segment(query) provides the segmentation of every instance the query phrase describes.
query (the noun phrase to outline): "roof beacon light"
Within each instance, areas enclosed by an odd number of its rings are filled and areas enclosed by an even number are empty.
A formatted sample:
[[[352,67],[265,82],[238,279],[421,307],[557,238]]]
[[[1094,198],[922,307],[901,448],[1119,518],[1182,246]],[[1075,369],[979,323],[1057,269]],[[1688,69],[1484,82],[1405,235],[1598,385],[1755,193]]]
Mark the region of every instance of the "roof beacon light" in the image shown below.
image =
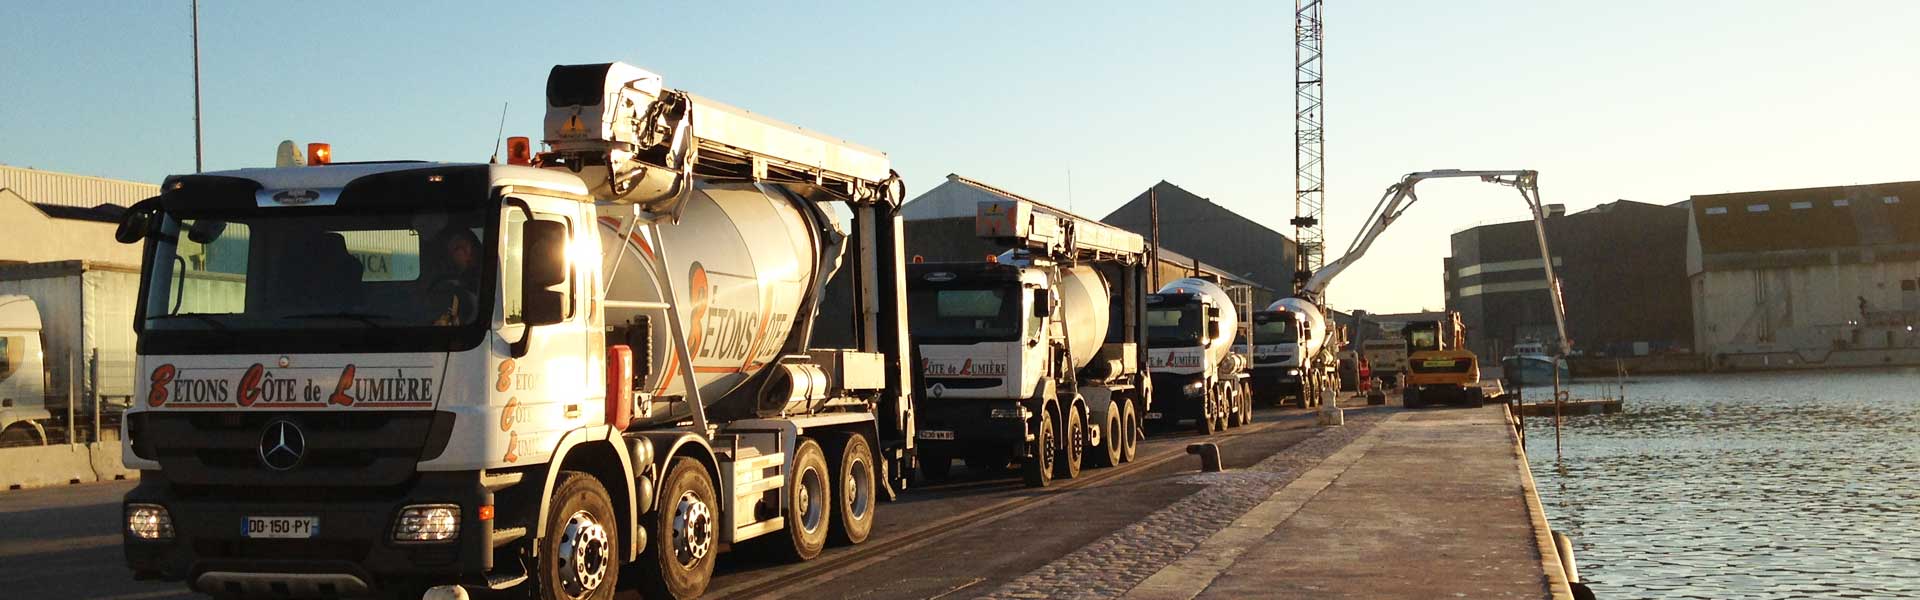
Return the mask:
[[[332,161],[330,144],[324,143],[309,143],[307,146],[307,165],[313,166],[330,165]]]
[[[508,164],[515,165],[530,166],[532,162],[530,139],[524,136],[514,136],[507,139]]]

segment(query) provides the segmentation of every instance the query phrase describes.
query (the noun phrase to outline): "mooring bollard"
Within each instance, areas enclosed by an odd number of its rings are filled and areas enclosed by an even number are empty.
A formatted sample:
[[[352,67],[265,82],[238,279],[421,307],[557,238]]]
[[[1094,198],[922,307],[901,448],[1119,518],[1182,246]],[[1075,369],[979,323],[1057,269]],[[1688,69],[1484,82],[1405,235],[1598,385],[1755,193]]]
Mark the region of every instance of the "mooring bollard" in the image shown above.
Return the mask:
[[[1218,472],[1223,470],[1221,459],[1217,445],[1213,443],[1196,443],[1188,445],[1186,449],[1187,453],[1200,456],[1202,463],[1202,470],[1206,472]]]

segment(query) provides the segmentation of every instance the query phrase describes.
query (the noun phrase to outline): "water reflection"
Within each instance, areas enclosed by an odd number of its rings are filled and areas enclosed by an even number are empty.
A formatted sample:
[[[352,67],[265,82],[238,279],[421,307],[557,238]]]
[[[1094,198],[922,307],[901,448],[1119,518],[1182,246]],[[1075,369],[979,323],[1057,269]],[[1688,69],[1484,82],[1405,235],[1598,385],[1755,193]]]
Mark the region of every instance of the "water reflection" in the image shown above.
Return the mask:
[[[1896,370],[1647,377],[1628,382],[1625,413],[1566,419],[1559,459],[1554,458],[1552,419],[1529,419],[1530,458],[1551,523],[1574,537],[1582,574],[1606,598],[1920,598],[1920,550],[1909,537],[1920,530],[1920,375],[1917,369]]]

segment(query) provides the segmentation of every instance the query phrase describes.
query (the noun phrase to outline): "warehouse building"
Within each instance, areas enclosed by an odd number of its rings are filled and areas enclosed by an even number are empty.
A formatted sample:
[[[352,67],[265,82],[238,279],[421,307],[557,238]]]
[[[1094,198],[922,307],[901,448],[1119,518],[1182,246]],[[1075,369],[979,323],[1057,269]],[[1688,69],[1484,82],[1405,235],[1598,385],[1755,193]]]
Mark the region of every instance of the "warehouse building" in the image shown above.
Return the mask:
[[[1621,200],[1569,215],[1560,205],[1550,205],[1545,225],[1563,295],[1569,335],[1578,354],[1613,357],[1681,353],[1690,350],[1693,330],[1685,268],[1688,217],[1685,203],[1667,206]],[[1447,310],[1460,312],[1467,329],[1468,348],[1491,361],[1507,353],[1518,342],[1550,342],[1558,337],[1536,231],[1532,219],[1467,228],[1451,236],[1452,255],[1443,260]]]
[[[1024,199],[1066,212],[1060,208],[1017,195],[982,182],[950,174],[944,182],[904,204],[901,211],[905,226],[905,239],[909,253],[930,262],[951,261],[976,261],[1005,251],[1005,247],[978,237],[975,231],[975,217],[978,204],[985,200]],[[1220,257],[1187,252],[1187,247],[1168,241],[1159,253],[1158,281],[1163,283],[1184,277],[1196,276],[1222,283],[1228,288],[1247,288],[1250,296],[1246,303],[1258,309],[1275,299],[1279,290],[1254,277],[1242,275],[1248,272],[1227,266]],[[1132,228],[1110,220],[1106,222],[1131,230]],[[1166,239],[1168,231],[1163,220],[1162,236]],[[1246,220],[1233,214],[1232,219]],[[1162,210],[1167,210],[1164,196]]]
[[[1693,196],[1686,265],[1695,320],[1694,343],[1717,369],[1796,368],[1920,363],[1920,344],[1912,330],[1920,321],[1920,206],[1920,182],[1892,183]]]
[[[1175,185],[1163,180],[1112,212],[1101,220],[1149,238],[1153,237],[1153,204],[1158,203],[1158,235],[1163,246],[1219,267],[1223,271],[1248,280],[1265,289],[1283,292],[1291,290],[1298,259],[1296,243],[1280,233]]]

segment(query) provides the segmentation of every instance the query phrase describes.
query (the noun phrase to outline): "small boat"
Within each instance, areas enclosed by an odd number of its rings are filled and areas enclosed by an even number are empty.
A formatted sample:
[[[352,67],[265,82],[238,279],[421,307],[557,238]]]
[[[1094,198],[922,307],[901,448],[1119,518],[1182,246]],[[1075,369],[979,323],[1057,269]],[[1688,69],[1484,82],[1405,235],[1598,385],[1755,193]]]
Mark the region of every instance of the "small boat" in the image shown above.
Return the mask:
[[[1510,354],[1501,358],[1503,377],[1509,385],[1539,385],[1552,384],[1557,369],[1559,380],[1566,381],[1570,379],[1568,367],[1564,358],[1556,359],[1546,353],[1544,343],[1530,341],[1516,344]]]

